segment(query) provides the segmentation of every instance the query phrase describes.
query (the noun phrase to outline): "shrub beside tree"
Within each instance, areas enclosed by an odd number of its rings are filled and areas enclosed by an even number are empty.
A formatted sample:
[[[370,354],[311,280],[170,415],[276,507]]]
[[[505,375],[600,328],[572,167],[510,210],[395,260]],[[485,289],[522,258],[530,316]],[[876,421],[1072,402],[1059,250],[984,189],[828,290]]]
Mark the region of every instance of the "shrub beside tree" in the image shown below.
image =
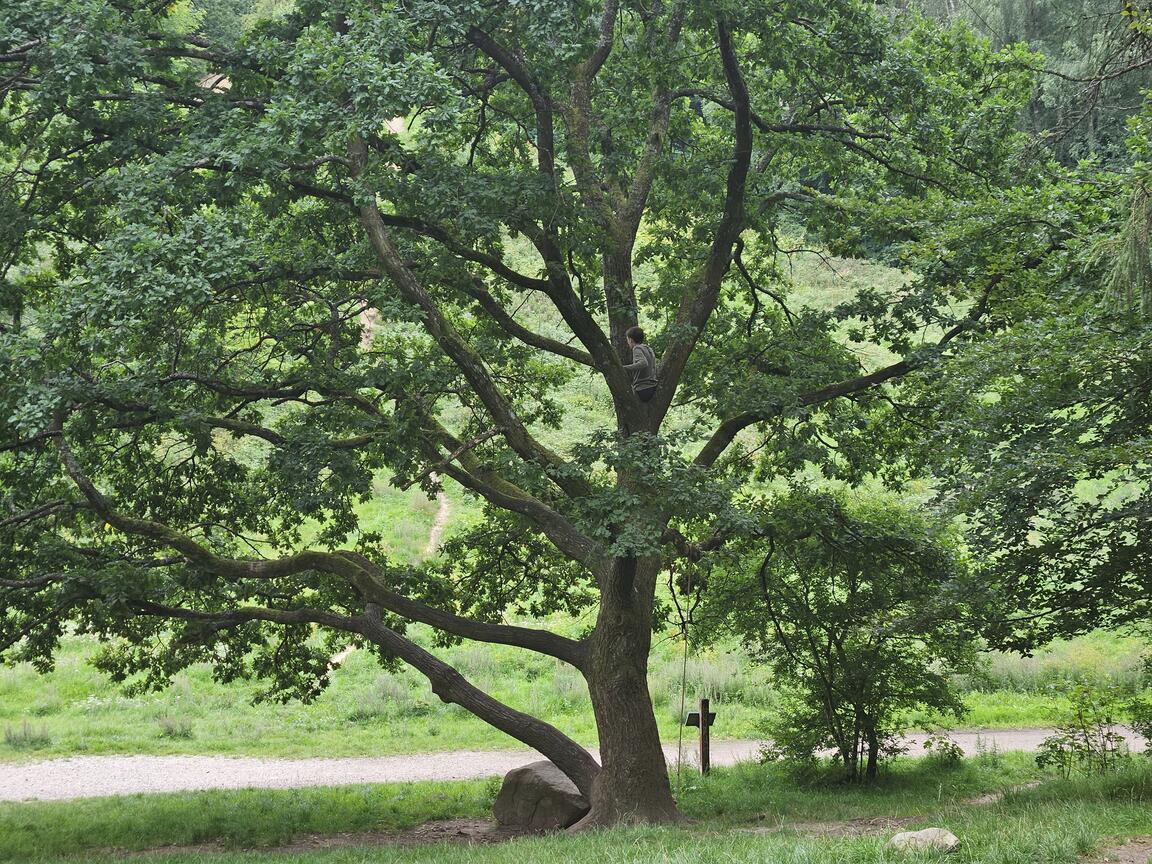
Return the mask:
[[[977,664],[980,594],[958,550],[955,537],[921,515],[882,497],[850,496],[798,486],[764,510],[762,528],[753,536],[730,545],[725,564],[710,577],[702,612],[708,635],[732,634],[741,641],[755,661],[770,665],[780,700],[767,717],[768,753],[787,759],[808,760],[831,748],[849,780],[875,778],[882,756],[896,751],[912,711],[926,711],[960,718],[965,708],[950,682],[950,675],[972,671]]]

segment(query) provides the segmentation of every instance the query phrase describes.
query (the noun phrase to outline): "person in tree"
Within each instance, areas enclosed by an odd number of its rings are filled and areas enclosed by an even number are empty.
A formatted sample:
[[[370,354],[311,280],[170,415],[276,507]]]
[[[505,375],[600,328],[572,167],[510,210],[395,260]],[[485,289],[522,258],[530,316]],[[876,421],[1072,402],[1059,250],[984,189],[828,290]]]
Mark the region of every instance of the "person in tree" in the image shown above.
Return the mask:
[[[633,362],[623,367],[633,375],[632,387],[636,395],[641,402],[649,402],[656,391],[658,383],[656,376],[656,362],[654,354],[645,341],[645,334],[642,328],[633,325],[625,333],[629,347],[633,349]]]

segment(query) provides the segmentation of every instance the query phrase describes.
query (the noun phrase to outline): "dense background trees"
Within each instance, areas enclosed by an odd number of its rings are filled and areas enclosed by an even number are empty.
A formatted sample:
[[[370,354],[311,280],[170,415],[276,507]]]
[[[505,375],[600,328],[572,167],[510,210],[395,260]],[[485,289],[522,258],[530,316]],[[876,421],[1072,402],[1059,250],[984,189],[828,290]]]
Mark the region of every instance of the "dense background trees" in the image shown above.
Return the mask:
[[[997,46],[1022,43],[1039,53],[1037,84],[1022,118],[1022,126],[1063,163],[1071,165],[1082,159],[1094,159],[1114,167],[1128,164],[1126,121],[1141,104],[1144,90],[1152,83],[1148,31],[1139,25],[1147,17],[1147,4],[1122,0],[918,0],[913,5],[940,22],[964,22]]]

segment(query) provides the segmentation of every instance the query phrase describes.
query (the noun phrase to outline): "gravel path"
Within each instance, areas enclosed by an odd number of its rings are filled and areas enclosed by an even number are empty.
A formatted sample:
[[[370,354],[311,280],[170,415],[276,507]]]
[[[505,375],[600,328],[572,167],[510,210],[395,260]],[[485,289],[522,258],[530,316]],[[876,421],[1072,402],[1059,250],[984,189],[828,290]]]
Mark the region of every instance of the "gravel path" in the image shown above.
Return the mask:
[[[502,775],[513,768],[543,757],[531,750],[504,750],[496,751],[462,751],[389,757],[284,759],[208,756],[84,756],[18,764],[0,764],[0,800],[58,799],[227,788],[282,788],[404,781],[465,779]],[[1035,750],[1050,729],[1017,729],[953,733],[953,738],[970,756],[981,750]],[[712,744],[712,764],[723,765],[756,758],[759,741],[723,741]],[[685,763],[695,763],[694,739],[685,738]],[[923,736],[911,736],[910,754],[920,752]],[[675,745],[665,747],[670,762],[675,763]],[[1143,746],[1143,741],[1128,739],[1134,750]]]

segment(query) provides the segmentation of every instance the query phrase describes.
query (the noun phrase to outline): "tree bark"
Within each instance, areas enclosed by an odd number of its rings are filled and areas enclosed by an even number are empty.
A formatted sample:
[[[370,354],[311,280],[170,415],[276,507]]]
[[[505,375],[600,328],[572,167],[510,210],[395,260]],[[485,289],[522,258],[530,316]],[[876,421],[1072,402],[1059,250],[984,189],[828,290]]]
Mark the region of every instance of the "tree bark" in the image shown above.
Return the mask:
[[[647,664],[651,642],[652,609],[655,583],[660,565],[658,558],[617,558],[602,580],[602,602],[595,629],[588,641],[588,656],[585,671],[599,734],[601,769],[592,786],[591,812],[575,826],[576,830],[627,823],[662,824],[678,822],[682,819],[672,796],[665,757],[660,742],[647,681]]]
[[[865,773],[866,780],[870,782],[876,779],[877,774],[879,751],[879,739],[874,725],[870,722],[866,730],[867,748],[867,759]]]
[[[632,356],[626,340],[626,331],[638,323],[632,267],[632,243],[628,240],[604,255],[602,260],[604,293],[609,317],[611,342],[625,363],[631,362]]]

